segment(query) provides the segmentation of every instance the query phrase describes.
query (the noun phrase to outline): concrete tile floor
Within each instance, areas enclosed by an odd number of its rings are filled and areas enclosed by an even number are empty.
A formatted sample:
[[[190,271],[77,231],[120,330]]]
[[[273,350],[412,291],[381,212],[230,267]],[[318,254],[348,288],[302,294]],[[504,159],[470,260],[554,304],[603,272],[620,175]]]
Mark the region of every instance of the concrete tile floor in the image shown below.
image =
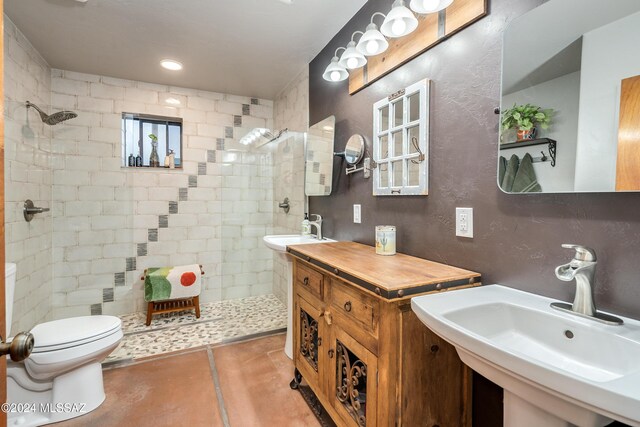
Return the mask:
[[[129,425],[139,427],[188,426],[237,427],[316,427],[320,425],[299,393],[288,387],[293,374],[293,362],[287,358],[282,350],[284,343],[284,333],[259,339],[226,345],[210,346],[141,359],[131,364],[113,367],[104,371],[105,390],[107,397],[102,406],[92,413],[55,425],[62,427],[89,426],[94,427],[116,427]]]

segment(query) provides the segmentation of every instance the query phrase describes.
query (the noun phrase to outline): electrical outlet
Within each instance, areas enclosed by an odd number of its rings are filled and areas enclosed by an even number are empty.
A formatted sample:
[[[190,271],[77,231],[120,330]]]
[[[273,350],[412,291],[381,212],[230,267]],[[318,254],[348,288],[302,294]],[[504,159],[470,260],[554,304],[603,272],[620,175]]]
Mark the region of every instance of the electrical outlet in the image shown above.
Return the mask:
[[[353,207],[353,222],[358,224],[361,223],[361,205],[359,204],[354,204]]]
[[[456,208],[456,236],[469,238],[473,238],[473,208]]]

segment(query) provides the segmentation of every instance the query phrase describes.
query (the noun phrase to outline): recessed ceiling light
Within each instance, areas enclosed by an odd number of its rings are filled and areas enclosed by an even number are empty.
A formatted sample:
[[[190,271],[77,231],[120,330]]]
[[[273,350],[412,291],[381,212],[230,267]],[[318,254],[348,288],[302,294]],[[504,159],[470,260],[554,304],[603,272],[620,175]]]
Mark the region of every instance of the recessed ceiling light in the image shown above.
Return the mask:
[[[287,4],[293,4],[294,0],[278,0],[282,3]]]
[[[179,105],[181,104],[180,100],[179,100],[175,98],[168,98],[164,101],[168,104],[175,105]]]
[[[181,63],[177,61],[169,59],[165,59],[160,62],[161,66],[166,69],[173,71],[177,71],[182,69],[183,67]]]

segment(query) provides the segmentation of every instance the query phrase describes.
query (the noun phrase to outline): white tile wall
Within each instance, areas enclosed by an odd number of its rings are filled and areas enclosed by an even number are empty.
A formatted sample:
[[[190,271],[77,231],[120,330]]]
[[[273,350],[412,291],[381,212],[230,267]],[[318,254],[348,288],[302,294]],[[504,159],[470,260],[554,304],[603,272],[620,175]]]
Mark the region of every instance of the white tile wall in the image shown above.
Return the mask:
[[[17,29],[5,15],[4,28],[5,142],[5,227],[6,261],[17,263],[17,277],[12,324],[12,333],[30,329],[38,323],[51,318],[52,280],[52,259],[51,254],[52,226],[51,213],[38,215],[29,224],[23,219],[22,206],[26,199],[32,199],[37,206],[50,207],[52,178],[50,163],[50,127],[43,124],[35,111],[26,109],[25,101],[29,100],[44,109],[49,109],[50,91],[49,67],[46,62]]]
[[[276,210],[274,217],[275,226],[277,234],[295,234],[300,233],[301,225],[307,205],[307,199],[304,193],[304,140],[299,134],[280,142],[274,155],[274,196],[277,201],[282,201],[287,196],[290,200],[291,210],[287,215],[280,209]],[[274,120],[276,129],[288,129],[300,132],[306,132],[309,126],[308,97],[309,75],[307,66],[276,98],[274,102]],[[280,257],[274,256],[273,283],[273,292],[285,305],[287,289],[286,264]]]
[[[273,220],[272,155],[267,151],[253,153],[237,142],[245,127],[273,127],[273,103],[268,100],[254,99],[58,70],[52,70],[52,98],[55,108],[71,108],[79,114],[79,118],[53,130],[53,143],[56,147],[53,197],[56,208],[54,248],[62,255],[56,263],[53,317],[65,317],[69,312],[89,314],[100,309],[116,314],[145,310],[140,276],[146,267],[195,263],[202,264],[205,273],[202,301],[208,301],[272,293],[272,255],[261,243],[262,236],[271,230]],[[183,118],[183,170],[145,170],[121,168],[121,116],[123,112],[159,114]],[[162,103],[168,98],[179,99],[182,104],[176,108]],[[101,290],[116,289],[113,302]],[[242,116],[242,126],[233,127],[234,115]],[[198,175],[198,164],[206,163],[206,174]],[[177,202],[177,213],[169,213],[169,202]],[[161,228],[160,216],[168,215],[167,228]],[[149,240],[149,229],[156,230],[157,240]],[[249,115],[242,115],[244,103],[250,105]],[[125,281],[116,283],[117,274],[125,276]],[[180,200],[180,189],[187,194],[186,200]]]

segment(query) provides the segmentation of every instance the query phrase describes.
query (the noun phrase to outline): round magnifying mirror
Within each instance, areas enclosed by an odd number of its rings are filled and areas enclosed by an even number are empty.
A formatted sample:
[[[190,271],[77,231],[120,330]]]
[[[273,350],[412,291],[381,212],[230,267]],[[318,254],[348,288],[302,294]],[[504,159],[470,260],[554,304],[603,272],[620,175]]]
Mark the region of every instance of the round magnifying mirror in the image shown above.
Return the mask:
[[[361,135],[355,134],[350,137],[347,143],[345,148],[344,157],[347,163],[351,166],[357,165],[362,159],[364,155],[365,147],[365,143],[364,139]]]

